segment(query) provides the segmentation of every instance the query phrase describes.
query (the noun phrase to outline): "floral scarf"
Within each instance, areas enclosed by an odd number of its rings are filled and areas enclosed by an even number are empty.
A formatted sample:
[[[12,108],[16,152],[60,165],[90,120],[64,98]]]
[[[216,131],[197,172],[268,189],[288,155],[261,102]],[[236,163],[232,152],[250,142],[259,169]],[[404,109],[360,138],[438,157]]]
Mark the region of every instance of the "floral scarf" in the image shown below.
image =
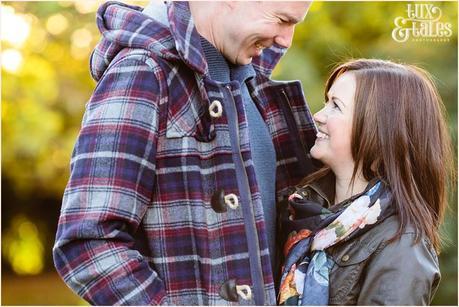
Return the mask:
[[[279,305],[327,305],[329,297],[329,272],[334,262],[328,256],[325,250],[329,247],[356,237],[394,213],[394,208],[391,204],[391,193],[384,183],[380,181],[375,181],[370,183],[365,191],[349,199],[338,210],[334,212],[307,198],[308,191],[301,188],[291,195],[288,200],[289,217],[281,217],[281,231],[288,236],[283,250],[285,259],[281,277],[279,299]]]

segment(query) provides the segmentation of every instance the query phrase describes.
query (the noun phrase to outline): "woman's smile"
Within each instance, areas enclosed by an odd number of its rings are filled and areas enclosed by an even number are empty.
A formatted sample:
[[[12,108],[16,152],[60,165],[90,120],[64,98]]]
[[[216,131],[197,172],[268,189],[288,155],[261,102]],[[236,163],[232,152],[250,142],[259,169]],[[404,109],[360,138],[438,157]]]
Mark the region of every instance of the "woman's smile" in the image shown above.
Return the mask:
[[[315,140],[325,140],[329,139],[329,135],[323,132],[319,131],[316,135],[317,139]]]

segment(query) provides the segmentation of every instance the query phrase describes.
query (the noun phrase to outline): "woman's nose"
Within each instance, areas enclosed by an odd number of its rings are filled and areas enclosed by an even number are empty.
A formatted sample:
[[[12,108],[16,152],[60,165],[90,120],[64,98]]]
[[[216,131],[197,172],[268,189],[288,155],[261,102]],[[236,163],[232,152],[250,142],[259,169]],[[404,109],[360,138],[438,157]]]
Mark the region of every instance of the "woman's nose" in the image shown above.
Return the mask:
[[[326,120],[326,118],[324,110],[326,108],[322,108],[322,109],[315,113],[313,117],[316,122],[320,124],[324,124]]]

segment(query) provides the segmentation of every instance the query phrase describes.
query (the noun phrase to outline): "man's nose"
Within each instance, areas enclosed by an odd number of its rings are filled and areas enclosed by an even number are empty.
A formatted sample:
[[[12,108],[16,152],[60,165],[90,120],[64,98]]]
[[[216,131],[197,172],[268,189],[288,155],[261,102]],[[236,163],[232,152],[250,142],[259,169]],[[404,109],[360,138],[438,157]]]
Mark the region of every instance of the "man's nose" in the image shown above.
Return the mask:
[[[285,48],[289,48],[291,46],[294,32],[294,26],[292,25],[284,25],[281,30],[275,38],[275,43]]]

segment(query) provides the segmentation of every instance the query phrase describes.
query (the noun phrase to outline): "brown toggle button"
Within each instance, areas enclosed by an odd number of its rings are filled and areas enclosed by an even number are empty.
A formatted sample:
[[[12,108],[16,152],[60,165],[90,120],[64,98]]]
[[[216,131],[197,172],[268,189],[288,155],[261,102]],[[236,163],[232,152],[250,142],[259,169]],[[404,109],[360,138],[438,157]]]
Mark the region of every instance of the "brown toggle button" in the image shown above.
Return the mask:
[[[236,285],[236,281],[235,279],[231,279],[222,284],[220,288],[219,295],[224,299],[228,301],[238,302],[238,295]]]
[[[348,256],[350,255],[345,254],[347,255],[345,255],[340,259],[344,262],[348,261],[350,257]]]
[[[225,202],[225,197],[224,190],[222,189],[217,189],[212,196],[211,201],[211,206],[215,212],[220,213],[226,212],[227,210],[227,206]]]

